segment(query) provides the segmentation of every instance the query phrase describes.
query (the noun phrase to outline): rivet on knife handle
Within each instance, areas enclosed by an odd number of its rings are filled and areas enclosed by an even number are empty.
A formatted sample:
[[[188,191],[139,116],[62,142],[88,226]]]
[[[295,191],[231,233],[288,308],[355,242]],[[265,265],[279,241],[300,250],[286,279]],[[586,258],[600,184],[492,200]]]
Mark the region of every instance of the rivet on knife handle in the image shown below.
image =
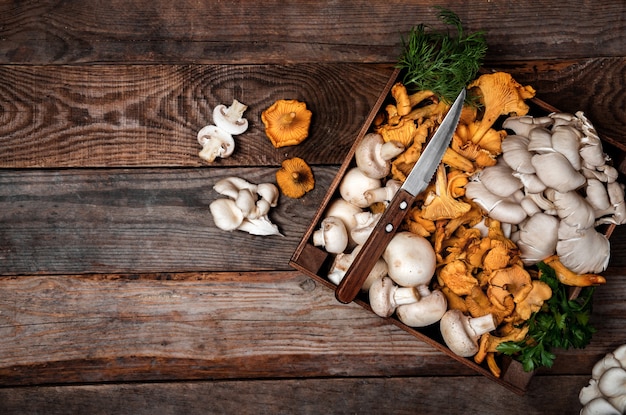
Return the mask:
[[[385,210],[373,230],[370,236],[364,244],[335,291],[335,295],[338,301],[344,303],[348,303],[354,300],[358,294],[369,273],[376,262],[381,256],[389,242],[393,237],[415,199],[415,196],[404,190],[400,189]]]

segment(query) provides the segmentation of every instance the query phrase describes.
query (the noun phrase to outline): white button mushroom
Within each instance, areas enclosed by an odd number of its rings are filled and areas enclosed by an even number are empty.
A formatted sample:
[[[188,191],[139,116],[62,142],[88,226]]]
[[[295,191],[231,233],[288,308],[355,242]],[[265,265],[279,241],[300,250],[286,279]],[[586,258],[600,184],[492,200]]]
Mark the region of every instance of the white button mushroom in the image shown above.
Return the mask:
[[[447,310],[447,301],[445,296],[441,291],[437,290],[430,291],[426,285],[416,286],[419,296],[419,301],[409,304],[399,305],[396,310],[396,314],[399,320],[410,327],[426,327],[439,321]]]
[[[433,247],[429,241],[423,237],[407,231],[403,231],[395,234],[385,249],[382,256],[388,266],[388,274],[397,284],[403,287],[415,287],[429,283],[434,274],[436,265],[436,256]]]
[[[443,316],[440,321],[440,330],[446,344],[454,354],[464,357],[471,357],[479,351],[478,340],[484,334],[496,329],[494,317],[490,314],[475,318],[464,315],[459,309],[449,309]]]
[[[395,195],[402,185],[402,182],[395,180],[388,180],[384,186],[377,188],[368,190],[364,192],[364,196],[369,206],[381,202],[387,204],[392,200]]]
[[[218,158],[227,158],[234,152],[235,146],[235,142],[232,136],[245,132],[248,126],[248,121],[241,116],[248,107],[234,99],[232,104],[229,108],[224,105],[219,105],[214,108],[213,113],[214,125],[207,125],[200,130],[197,135],[197,139],[202,148],[199,153],[199,157],[208,162],[212,163]]]
[[[364,211],[358,213],[354,215],[357,223],[355,227],[350,231],[350,236],[352,240],[358,245],[364,244],[369,237],[374,228],[382,214],[383,213],[373,213],[370,211]]]
[[[376,189],[381,187],[381,180],[372,178],[365,175],[358,167],[354,167],[347,171],[342,180],[339,187],[339,191],[342,198],[348,202],[358,207],[363,208],[370,206],[369,202],[365,196],[365,192],[369,190]]]
[[[227,107],[223,104],[217,105],[213,111],[213,120],[216,126],[232,135],[239,135],[246,131],[248,127],[248,121],[243,116],[243,114],[247,108],[247,106],[234,99],[231,106]]]
[[[358,245],[349,253],[340,253],[336,255],[327,278],[332,282],[337,285],[341,282],[350,266],[356,257],[362,246]],[[381,258],[379,258],[368,275],[360,290],[367,293],[373,283],[373,282],[387,275],[387,263]]]
[[[395,284],[393,280],[388,277],[383,277],[373,282],[369,290],[369,303],[371,308],[374,313],[382,317],[388,317],[392,315],[398,306],[405,304],[416,303],[419,299],[419,295],[415,288],[401,287]]]
[[[321,221],[320,228],[313,233],[313,245],[325,248],[326,252],[337,254],[345,251],[348,245],[348,233],[343,222],[340,218],[333,216],[328,216]]]
[[[394,141],[384,142],[382,135],[375,133],[369,133],[364,136],[355,150],[355,161],[358,168],[367,176],[376,179],[381,179],[389,175],[391,167],[391,160],[404,151],[404,147],[401,143]]]
[[[202,149],[199,153],[199,157],[208,162],[214,162],[216,158],[228,158],[234,151],[235,147],[235,143],[232,135],[214,125],[209,125],[202,128],[198,133],[197,137]]]

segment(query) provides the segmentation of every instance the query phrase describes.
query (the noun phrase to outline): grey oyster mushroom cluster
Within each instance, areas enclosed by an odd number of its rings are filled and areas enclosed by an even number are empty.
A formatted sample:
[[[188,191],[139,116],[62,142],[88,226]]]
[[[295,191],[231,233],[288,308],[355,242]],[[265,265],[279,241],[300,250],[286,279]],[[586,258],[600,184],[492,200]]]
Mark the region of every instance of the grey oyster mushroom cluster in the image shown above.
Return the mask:
[[[608,265],[610,250],[608,238],[595,229],[601,224],[623,224],[626,220],[626,205],[624,201],[624,186],[617,181],[618,173],[603,150],[601,141],[594,127],[581,111],[575,114],[553,113],[543,117],[522,116],[507,118],[502,127],[514,131],[502,141],[502,153],[494,166],[487,167],[473,176],[465,187],[467,196],[484,209],[490,217],[510,226],[511,232],[510,236],[520,249],[522,259],[526,265],[532,265],[556,253],[566,267],[578,274],[603,272]]]
[[[592,370],[592,376],[587,386],[582,388],[579,394],[579,401],[583,406],[579,415],[621,415],[626,414],[626,344],[620,346],[612,352],[607,354],[595,364]]]
[[[213,111],[213,120],[214,124],[205,126],[198,132],[197,137],[198,143],[203,147],[199,154],[200,158],[210,163],[214,162],[218,158],[227,158],[234,152],[235,146],[233,135],[239,135],[245,132],[248,127],[248,121],[243,116],[247,106],[234,99],[231,106],[228,107],[222,104],[215,107]]]
[[[368,208],[376,203],[388,204],[403,183],[396,180],[385,180],[390,172],[391,161],[405,149],[403,145],[393,141],[385,143],[381,135],[376,133],[368,133],[361,141],[355,150],[355,166],[348,170],[339,185],[339,197],[329,203],[319,227],[313,234],[313,244],[323,248],[335,256],[328,278],[332,283],[339,284],[378,221],[382,213],[374,213]],[[394,315],[409,327],[424,327],[438,322],[447,310],[447,299],[440,290],[430,290],[429,285],[435,272],[436,260],[434,249],[428,240],[410,232],[398,232],[391,240],[371,271],[360,290],[367,293],[372,311],[383,318]]]
[[[277,206],[279,195],[279,189],[272,183],[253,184],[244,179],[237,177],[228,177],[218,181],[214,186],[214,190],[225,197],[214,200],[209,207],[216,226],[221,229],[227,231],[239,230],[247,232],[253,235],[265,236],[276,235],[282,236],[277,226],[269,218],[270,209]]]

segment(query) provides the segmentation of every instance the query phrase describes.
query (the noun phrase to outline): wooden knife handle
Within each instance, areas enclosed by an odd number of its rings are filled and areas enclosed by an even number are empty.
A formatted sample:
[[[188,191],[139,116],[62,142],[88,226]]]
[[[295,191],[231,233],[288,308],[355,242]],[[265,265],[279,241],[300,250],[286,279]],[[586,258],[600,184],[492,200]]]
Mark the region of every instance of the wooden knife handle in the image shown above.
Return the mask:
[[[399,189],[387,208],[383,213],[368,239],[366,241],[348,269],[344,277],[336,289],[335,294],[337,300],[343,303],[348,303],[354,300],[375,264],[381,256],[389,242],[395,234],[416,198],[404,189]]]

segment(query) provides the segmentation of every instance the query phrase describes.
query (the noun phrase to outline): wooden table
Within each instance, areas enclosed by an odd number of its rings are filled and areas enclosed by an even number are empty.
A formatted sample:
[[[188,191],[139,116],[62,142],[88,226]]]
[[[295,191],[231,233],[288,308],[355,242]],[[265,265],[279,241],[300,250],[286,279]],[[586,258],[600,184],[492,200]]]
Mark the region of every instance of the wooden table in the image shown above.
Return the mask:
[[[401,47],[401,40],[416,23],[438,24],[435,7],[428,1],[259,2],[139,1],[4,1],[0,6],[0,414],[335,413],[429,413],[534,414],[579,412],[578,391],[587,383],[593,363],[626,340],[626,231],[618,227],[612,238],[612,260],[605,274],[609,283],[596,291],[593,323],[599,330],[587,349],[560,352],[554,367],[535,376],[525,397],[511,393],[358,306],[337,303],[331,291],[289,267],[288,262],[366,116],[391,73]],[[626,5],[622,0],[538,2],[489,1],[471,2],[452,0],[437,3],[457,12],[468,30],[486,30],[489,48],[486,66],[511,72],[519,82],[536,87],[538,97],[565,111],[584,111],[617,154],[626,147]],[[218,179],[233,175],[255,182],[272,181],[280,162],[295,155],[312,164],[317,183],[314,191],[299,200],[282,198],[271,215],[285,237],[260,237],[216,229],[207,206],[217,196],[211,187]],[[211,121],[211,108],[234,98],[248,105],[249,130],[237,139],[236,154],[210,166],[199,159],[196,132]],[[278,98],[305,100],[314,115],[310,137],[299,146],[274,149],[265,136],[259,114]]]

